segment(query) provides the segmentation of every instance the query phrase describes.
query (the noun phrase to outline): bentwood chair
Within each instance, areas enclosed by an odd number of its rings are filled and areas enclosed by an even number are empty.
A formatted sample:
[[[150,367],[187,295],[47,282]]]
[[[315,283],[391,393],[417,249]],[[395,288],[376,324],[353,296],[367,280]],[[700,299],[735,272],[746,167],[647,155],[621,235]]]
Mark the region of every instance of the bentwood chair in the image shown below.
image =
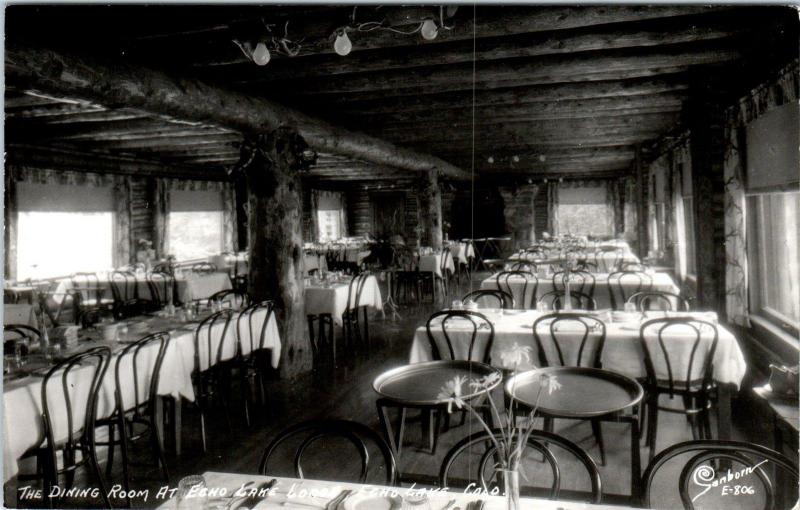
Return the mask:
[[[239,350],[241,357],[241,372],[243,384],[246,423],[250,426],[249,402],[257,387],[259,394],[259,403],[264,405],[267,399],[267,395],[264,382],[266,377],[267,368],[270,363],[270,349],[266,347],[266,334],[270,321],[277,321],[273,302],[268,300],[250,304],[239,315],[236,320],[236,330]]]
[[[643,312],[655,310],[664,311],[690,311],[690,306],[688,300],[684,297],[671,292],[651,290],[637,293],[630,296],[625,303],[633,303],[637,311]]]
[[[563,271],[558,271],[553,274],[552,278],[552,282],[554,290],[559,290],[564,291],[566,288],[567,278],[569,278],[570,290],[584,294],[594,298],[596,280],[594,275],[587,270],[576,269],[569,272]]]
[[[115,410],[113,415],[106,419],[98,420],[97,426],[108,426],[108,441],[96,444],[108,446],[107,476],[111,475],[116,444],[120,446],[122,458],[123,480],[128,506],[130,506],[129,490],[130,486],[130,476],[129,469],[132,464],[129,459],[130,444],[148,436],[156,466],[160,468],[163,480],[169,483],[169,474],[159,434],[157,409],[158,389],[163,361],[170,338],[168,332],[158,332],[146,336],[127,346],[117,355],[114,369],[115,383]]]
[[[208,262],[199,262],[191,265],[191,272],[198,274],[209,274],[217,272],[218,268],[215,264]]]
[[[512,263],[510,267],[510,271],[522,271],[532,273],[536,273],[538,270],[537,266],[534,262],[526,261],[517,261]]]
[[[174,290],[175,282],[174,278],[170,273],[154,271],[148,275],[148,286],[150,290],[151,299],[155,307],[161,308],[175,301],[175,294]]]
[[[386,441],[372,429],[358,422],[334,419],[304,421],[284,430],[268,444],[262,456],[258,470],[261,475],[273,475],[275,471],[275,460],[293,459],[293,476],[299,478],[313,477],[302,468],[303,456],[309,453],[311,447],[325,440],[323,444],[330,446],[319,448],[323,460],[309,464],[318,465],[331,459],[331,443],[333,439],[338,444],[344,441],[355,449],[356,457],[341,457],[338,449],[335,462],[338,467],[337,472],[341,473],[349,466],[359,466],[359,473],[356,479],[347,481],[366,483],[371,474],[378,472],[370,461],[376,457],[370,454],[370,450],[376,450],[383,462],[377,469],[383,468],[384,476],[381,482],[391,486],[398,486],[399,478],[395,457]],[[297,444],[293,452],[288,453],[280,451],[287,448],[292,449],[293,444]]]
[[[736,501],[737,505],[744,498],[763,504],[762,509],[796,508],[798,479],[798,467],[793,461],[778,452],[763,446],[747,442],[715,440],[706,439],[685,442],[673,445],[657,455],[649,464],[642,477],[643,492],[641,504],[642,508],[652,508],[653,486],[658,474],[664,466],[677,457],[692,455],[682,466],[678,479],[680,499],[685,510],[694,510],[696,500],[704,507],[711,508],[716,501],[720,506],[730,500],[730,494],[723,493],[723,486],[733,492],[736,486],[749,488]],[[790,482],[784,484],[770,477],[769,473],[774,470],[787,474]],[[715,466],[720,466],[722,460],[730,464],[725,473],[715,473]],[[712,484],[727,476],[729,472],[734,478],[728,483]],[[670,476],[674,483],[675,476],[670,469]],[[780,493],[775,493],[782,488],[786,488]]]
[[[637,293],[651,290],[653,282],[651,276],[647,273],[635,271],[616,271],[609,274],[607,282],[610,302],[612,309],[617,310],[621,310],[629,297]]]
[[[449,294],[449,281],[452,274],[448,266],[448,262],[452,259],[449,246],[441,250],[440,254],[438,272],[432,271],[420,271],[418,274],[418,288],[420,288],[420,300],[422,293],[422,289],[431,290],[431,303],[438,303],[437,294],[437,288],[441,293],[442,299],[446,302],[446,298]]]
[[[30,348],[35,345],[41,345],[41,333],[37,328],[24,324],[8,324],[3,326],[4,335],[3,336],[5,353],[13,353],[19,343],[21,354],[25,355],[30,352]]]
[[[81,323],[83,316],[86,312],[93,311],[102,313],[111,311],[114,305],[114,299],[104,297],[105,290],[101,284],[98,275],[92,272],[80,272],[72,274],[70,279],[75,301],[74,305],[76,314],[75,319],[76,324]]]
[[[230,323],[234,312],[229,309],[224,309],[210,315],[197,326],[194,336],[195,348],[195,359],[192,379],[195,387],[196,403],[200,413],[202,443],[204,453],[206,450],[205,415],[215,401],[219,401],[224,409],[224,415],[230,431],[231,425],[228,404],[231,395],[231,370],[235,367],[237,350],[236,336],[230,332]]]
[[[694,439],[711,439],[710,409],[716,388],[713,378],[713,359],[719,336],[717,327],[713,323],[689,317],[653,318],[641,325],[639,338],[645,357],[646,378],[641,381],[645,391],[646,407],[647,437],[651,462],[655,454],[659,411],[685,414],[690,423]],[[666,394],[671,400],[678,396],[683,399],[683,409],[659,405],[659,398]]]
[[[111,507],[102,474],[98,465],[95,431],[99,391],[112,354],[108,347],[95,347],[74,355],[52,366],[45,375],[41,387],[42,417],[45,437],[41,445],[27,452],[25,457],[35,457],[37,465],[36,475],[19,475],[18,480],[43,479],[43,493],[49,508],[58,503],[58,497],[50,495],[53,487],[72,488],[77,468],[87,465],[95,478],[105,507]],[[88,377],[89,384],[74,384],[81,377]],[[58,483],[61,476],[66,480],[64,484]],[[75,455],[80,452],[80,459]]]
[[[217,304],[225,308],[230,308],[234,310],[239,310],[248,306],[250,302],[249,297],[246,292],[242,292],[234,289],[225,289],[217,292],[210,296],[207,303],[209,307],[215,304]]]
[[[441,466],[439,476],[439,487],[453,487],[456,479],[465,485],[475,480],[474,475],[477,474],[477,485],[489,493],[496,487],[503,490],[503,481],[499,478],[494,465],[495,459],[498,454],[496,447],[485,430],[466,436],[460,441],[446,454]],[[597,466],[590,456],[581,448],[569,440],[550,432],[535,430],[531,434],[526,445],[526,450],[535,451],[542,455],[551,474],[552,482],[546,495],[550,500],[559,500],[562,479],[573,481],[579,478],[575,472],[565,473],[565,464],[560,462],[553,452],[559,453],[563,451],[569,454],[569,460],[577,461],[577,466],[586,471],[591,492],[590,503],[600,503],[602,496],[602,483]],[[529,496],[540,496],[531,488],[520,488]],[[455,477],[452,473],[461,471],[468,470],[466,479],[462,476]],[[502,437],[501,431],[495,430],[494,437]]]
[[[533,323],[533,334],[539,361],[546,366],[563,366],[602,368],[602,363],[601,359],[606,338],[606,327],[604,322],[593,316],[579,313],[560,312],[541,316]],[[605,451],[601,423],[600,419],[591,419],[593,433],[597,441],[601,459],[601,464],[605,465]],[[551,418],[545,418],[545,430],[552,432],[553,422]],[[546,327],[546,335],[541,334]]]
[[[539,283],[538,279],[533,273],[524,271],[501,271],[495,278],[497,288],[502,291],[513,296],[515,305],[523,309],[527,309],[531,307],[531,303],[536,299]]]
[[[134,273],[127,271],[115,271],[110,274],[110,278],[109,282],[111,287],[114,303],[113,305],[115,318],[122,319],[143,313],[146,308],[152,308],[152,302],[144,300],[138,295],[138,287],[137,278]]]
[[[566,290],[556,290],[543,294],[536,303],[544,303],[548,309],[555,310],[562,310],[566,303]],[[597,306],[594,298],[581,292],[570,290],[570,303],[573,309],[578,310],[596,310]]]
[[[467,294],[462,298],[462,302],[473,301],[478,304],[478,308],[487,308],[510,309],[514,309],[514,300],[512,295],[506,292],[496,289],[478,289]],[[486,306],[489,305],[493,305],[496,304],[496,306]]]
[[[362,298],[365,286],[370,276],[366,271],[353,277],[349,283],[348,288],[348,292],[347,305],[342,317],[345,346],[349,344],[355,344],[364,345],[368,347],[370,343],[368,319],[368,307],[362,303]],[[362,335],[362,329],[360,315],[363,315],[363,338]],[[332,338],[334,355],[335,361],[335,339]]]

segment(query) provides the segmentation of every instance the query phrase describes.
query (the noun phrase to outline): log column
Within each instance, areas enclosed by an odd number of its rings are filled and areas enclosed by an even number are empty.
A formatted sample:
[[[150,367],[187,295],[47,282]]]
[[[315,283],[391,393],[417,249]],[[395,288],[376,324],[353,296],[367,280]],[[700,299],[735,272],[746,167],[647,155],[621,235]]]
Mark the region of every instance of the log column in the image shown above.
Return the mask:
[[[442,248],[443,244],[442,221],[442,202],[441,189],[439,185],[438,172],[434,170],[425,173],[421,182],[419,195],[420,205],[419,213],[422,230],[421,244],[430,246],[437,250]]]
[[[236,172],[244,171],[248,192],[248,229],[250,266],[248,291],[254,300],[274,300],[283,344],[280,368],[282,377],[291,377],[311,370],[313,361],[308,335],[303,296],[303,245],[301,229],[302,213],[301,183],[299,173],[306,165],[303,155],[307,147],[303,139],[292,129],[280,128],[242,146],[242,158]]]

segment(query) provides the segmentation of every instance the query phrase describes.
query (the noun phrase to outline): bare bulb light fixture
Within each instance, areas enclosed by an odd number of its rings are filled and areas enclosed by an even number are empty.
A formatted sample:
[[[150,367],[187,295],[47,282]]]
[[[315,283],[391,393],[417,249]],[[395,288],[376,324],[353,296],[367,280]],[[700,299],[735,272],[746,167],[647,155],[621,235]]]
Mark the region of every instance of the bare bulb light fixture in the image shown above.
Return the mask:
[[[336,32],[336,38],[334,42],[334,49],[337,54],[341,56],[347,56],[351,52],[352,48],[352,44],[347,34],[346,29],[342,28]]]
[[[252,59],[257,65],[262,66],[268,64],[271,58],[271,55],[267,46],[264,42],[258,42],[253,50],[252,55]]]
[[[433,40],[437,38],[438,32],[438,27],[436,23],[433,19],[426,19],[422,24],[420,28],[420,33],[424,40]]]

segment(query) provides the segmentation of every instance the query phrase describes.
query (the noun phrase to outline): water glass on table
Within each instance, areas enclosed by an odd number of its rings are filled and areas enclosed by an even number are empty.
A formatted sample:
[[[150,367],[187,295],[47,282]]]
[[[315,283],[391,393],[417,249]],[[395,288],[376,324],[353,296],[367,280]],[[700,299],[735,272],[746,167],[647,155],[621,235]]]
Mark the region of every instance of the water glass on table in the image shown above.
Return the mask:
[[[204,509],[207,503],[206,486],[206,481],[202,475],[191,475],[181,479],[178,484],[178,488],[176,498],[176,502],[178,510],[193,510]]]

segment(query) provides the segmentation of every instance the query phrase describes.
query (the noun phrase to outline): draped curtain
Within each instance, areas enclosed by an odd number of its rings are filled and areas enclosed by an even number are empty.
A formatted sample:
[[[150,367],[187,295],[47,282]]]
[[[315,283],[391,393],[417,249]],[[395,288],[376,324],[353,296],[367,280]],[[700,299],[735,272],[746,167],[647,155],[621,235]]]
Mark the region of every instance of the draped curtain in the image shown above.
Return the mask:
[[[548,182],[547,187],[547,195],[549,216],[548,229],[553,236],[558,235],[558,182]]]
[[[760,85],[726,111],[724,172],[725,190],[724,204],[725,208],[726,290],[726,313],[729,321],[742,326],[749,326],[748,272],[745,191],[745,129],[748,124],[770,109],[797,100],[800,96],[798,81],[798,60],[796,59],[779,73],[776,80]]]
[[[169,252],[168,238],[167,234],[168,230],[169,212],[170,208],[169,193],[169,184],[167,179],[156,179],[155,204],[155,216],[154,227],[155,231],[153,236],[155,249],[157,258],[162,259],[166,257]]]
[[[122,176],[115,176],[113,190],[113,197],[115,208],[116,208],[114,218],[115,225],[113,238],[114,240],[114,255],[113,259],[115,267],[120,267],[131,263],[131,209],[130,180]]]

